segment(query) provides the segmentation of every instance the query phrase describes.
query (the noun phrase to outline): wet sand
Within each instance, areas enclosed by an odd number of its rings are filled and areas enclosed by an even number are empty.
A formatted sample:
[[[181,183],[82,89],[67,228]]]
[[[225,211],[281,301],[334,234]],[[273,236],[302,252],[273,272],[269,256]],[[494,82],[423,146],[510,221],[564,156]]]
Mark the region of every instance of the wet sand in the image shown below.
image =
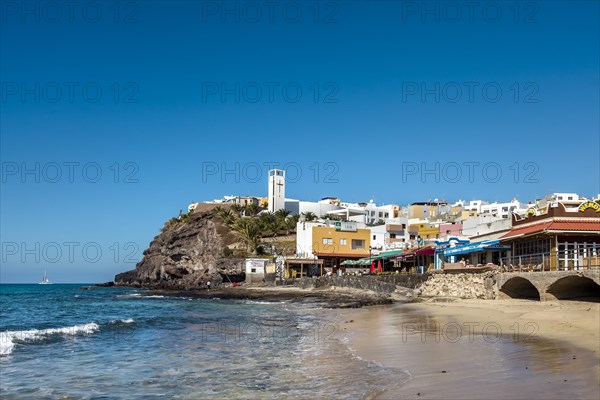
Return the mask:
[[[386,367],[399,368],[408,372],[412,379],[400,389],[384,392],[376,398],[408,399],[600,399],[599,355],[600,351],[600,304],[584,302],[535,302],[524,300],[462,300],[454,302],[441,302],[430,302],[368,307],[356,310],[336,310],[336,319],[340,328],[340,334],[358,357],[378,363]]]

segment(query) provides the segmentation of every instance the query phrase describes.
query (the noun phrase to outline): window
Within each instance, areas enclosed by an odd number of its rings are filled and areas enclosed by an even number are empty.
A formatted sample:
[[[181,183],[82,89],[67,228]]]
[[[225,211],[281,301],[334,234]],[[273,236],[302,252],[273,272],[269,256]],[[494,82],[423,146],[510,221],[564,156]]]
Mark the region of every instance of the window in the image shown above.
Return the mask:
[[[376,235],[373,235],[372,240],[376,240]]]
[[[395,233],[391,233],[390,236],[390,238],[396,238],[396,234]]]
[[[346,245],[347,243],[347,239],[343,238],[341,239],[340,240],[340,245]]]
[[[333,243],[333,239],[331,238],[323,238],[323,244],[328,245],[334,244]]]
[[[573,200],[573,197],[572,196],[568,196],[568,200]]]
[[[385,218],[388,218],[389,217],[389,213],[387,212],[385,212],[384,215]]]
[[[519,242],[515,243],[514,248],[514,256],[528,255],[545,253],[549,253],[551,249],[550,246],[550,239],[545,238],[543,239],[535,239],[523,242]]]
[[[382,218],[383,216],[383,212],[379,212],[378,216],[379,214],[379,218]]]
[[[364,240],[352,239],[352,244],[351,242],[352,249],[364,249],[365,247],[365,242]]]
[[[252,268],[251,271],[252,273],[256,273],[256,268]]]

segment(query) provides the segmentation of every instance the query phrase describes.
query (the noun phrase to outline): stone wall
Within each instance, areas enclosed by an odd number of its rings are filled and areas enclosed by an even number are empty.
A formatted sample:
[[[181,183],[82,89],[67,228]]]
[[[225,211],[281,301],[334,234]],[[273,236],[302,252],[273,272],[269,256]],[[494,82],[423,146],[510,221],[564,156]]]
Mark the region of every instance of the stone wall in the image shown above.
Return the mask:
[[[498,295],[498,290],[495,284],[495,279],[496,273],[492,272],[475,274],[473,273],[447,274],[433,274],[431,278],[418,287],[413,292],[414,297],[452,297],[468,299],[495,299]]]
[[[293,285],[306,289],[309,288],[317,288],[334,286],[345,287],[360,289],[371,290],[379,293],[392,294],[399,286],[413,289],[429,279],[430,274],[399,274],[394,275],[370,276],[343,276],[339,277],[335,276],[328,277],[304,278],[296,280]]]

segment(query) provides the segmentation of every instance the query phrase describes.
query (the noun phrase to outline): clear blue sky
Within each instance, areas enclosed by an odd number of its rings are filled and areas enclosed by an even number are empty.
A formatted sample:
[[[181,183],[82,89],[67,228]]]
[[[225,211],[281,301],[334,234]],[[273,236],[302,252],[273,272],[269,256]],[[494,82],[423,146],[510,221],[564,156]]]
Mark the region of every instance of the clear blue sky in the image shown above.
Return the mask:
[[[111,280],[116,273],[133,268],[164,222],[192,202],[217,198],[227,194],[266,195],[266,162],[288,163],[290,178],[300,169],[303,175],[287,186],[287,197],[313,200],[335,195],[345,200],[407,203],[436,197],[441,199],[532,200],[554,191],[576,192],[590,197],[599,193],[599,73],[599,3],[554,1],[522,2],[517,10],[512,1],[481,2],[473,9],[451,7],[445,2],[411,2],[319,2],[317,14],[313,2],[279,2],[272,10],[262,3],[227,2],[225,13],[220,2],[180,1],[143,1],[139,2],[99,2],[70,9],[67,2],[26,2],[2,2],[0,35],[2,188],[1,192],[2,282],[37,282],[45,268],[54,282],[94,282]],[[421,177],[422,167],[435,171]],[[221,177],[223,167],[233,171]]]

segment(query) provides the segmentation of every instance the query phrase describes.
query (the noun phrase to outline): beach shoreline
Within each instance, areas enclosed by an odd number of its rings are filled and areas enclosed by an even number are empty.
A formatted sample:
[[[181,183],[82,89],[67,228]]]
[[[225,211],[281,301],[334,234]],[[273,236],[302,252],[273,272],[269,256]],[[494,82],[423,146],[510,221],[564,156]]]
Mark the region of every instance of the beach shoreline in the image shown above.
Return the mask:
[[[491,300],[444,298],[407,298],[397,293],[385,294],[367,290],[342,287],[304,288],[288,286],[244,285],[240,287],[226,287],[197,291],[148,290],[152,294],[226,300],[255,300],[295,304],[299,306],[319,309],[323,318],[334,323],[337,328],[336,338],[360,360],[410,376],[409,382],[382,387],[373,398],[382,399],[560,399],[566,398],[587,399],[600,399],[600,303],[577,301],[557,301],[539,302],[530,300],[502,299]]]
[[[208,290],[176,290],[146,289],[149,294],[203,299],[240,300],[281,301],[288,301],[294,303],[301,303],[305,305],[313,305],[323,308],[359,308],[367,306],[391,304],[400,299],[396,296],[392,296],[382,293],[377,293],[373,291],[342,287],[313,288],[305,289],[293,286],[242,285],[237,287],[223,286]]]
[[[377,398],[460,399],[538,399],[561,398],[600,399],[600,383],[598,359],[600,353],[599,326],[600,304],[574,301],[552,302],[535,302],[527,300],[457,300],[443,303],[430,299],[424,302],[368,307],[356,310],[335,310],[340,326],[344,327],[347,343],[356,356],[385,366],[407,370],[412,379],[398,392],[383,394]]]

